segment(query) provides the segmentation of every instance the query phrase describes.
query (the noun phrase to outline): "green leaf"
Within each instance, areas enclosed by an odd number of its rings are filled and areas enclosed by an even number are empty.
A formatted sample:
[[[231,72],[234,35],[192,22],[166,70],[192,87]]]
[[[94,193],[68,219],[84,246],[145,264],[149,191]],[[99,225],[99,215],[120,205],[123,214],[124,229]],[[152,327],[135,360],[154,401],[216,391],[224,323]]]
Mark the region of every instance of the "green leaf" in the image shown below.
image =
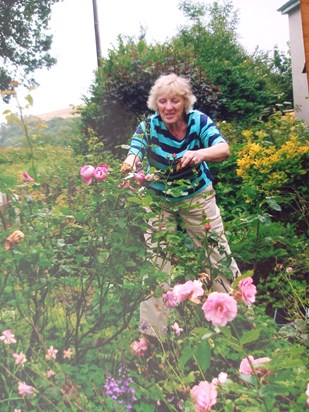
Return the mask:
[[[107,250],[103,250],[105,251],[101,251],[98,255],[97,258],[99,263],[101,264],[106,262],[110,255],[110,254]]]
[[[230,328],[226,326],[227,327],[224,327],[220,328],[221,331],[225,337],[230,338],[232,337],[232,334]]]
[[[194,355],[197,362],[199,366],[202,371],[206,371],[209,367],[210,365],[211,355],[211,351],[210,346],[208,340],[202,340],[194,352]]]
[[[173,244],[179,244],[181,242],[181,238],[179,236],[171,234],[168,234],[167,237],[167,241]]]
[[[247,331],[241,336],[240,340],[240,344],[243,345],[256,341],[259,338],[260,334],[259,330],[257,329],[253,329],[248,331]]]
[[[259,394],[268,398],[272,397],[273,398],[279,394],[283,394],[287,396],[289,395],[289,388],[287,385],[269,384],[261,387],[259,392],[261,393]]]
[[[180,369],[184,369],[185,366],[188,361],[189,360],[191,359],[193,354],[191,345],[189,344],[183,348],[181,356],[180,356],[178,364]]]
[[[33,103],[33,99],[31,95],[29,93],[26,97],[25,95],[25,99],[32,107]]]
[[[128,197],[127,200],[129,202],[137,204],[141,204],[139,205],[143,204],[143,200],[138,197]]]
[[[208,339],[209,337],[213,336],[214,332],[212,330],[205,328],[199,327],[195,327],[197,328],[192,329],[191,334],[199,337],[204,340],[204,339]]]
[[[266,197],[267,204],[268,204],[270,208],[277,211],[281,211],[282,209],[280,205],[278,204],[274,198]]]
[[[247,383],[254,385],[257,383],[257,380],[255,376],[254,375],[241,373],[239,376],[240,376],[240,379]]]
[[[257,217],[260,223],[262,224],[269,225],[271,223],[271,219],[270,219],[269,215],[265,214],[261,215],[258,215]]]

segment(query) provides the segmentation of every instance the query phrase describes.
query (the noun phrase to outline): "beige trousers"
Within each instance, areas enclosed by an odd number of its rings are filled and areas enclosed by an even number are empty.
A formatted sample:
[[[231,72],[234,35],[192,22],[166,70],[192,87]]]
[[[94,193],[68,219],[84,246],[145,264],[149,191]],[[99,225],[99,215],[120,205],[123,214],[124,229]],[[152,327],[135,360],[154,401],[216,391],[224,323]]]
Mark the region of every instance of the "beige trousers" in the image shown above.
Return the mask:
[[[177,225],[176,218],[177,214],[182,219],[187,233],[192,239],[195,246],[200,248],[203,244],[207,235],[205,227],[205,221],[209,222],[210,226],[209,232],[215,233],[217,244],[209,247],[205,248],[205,271],[213,278],[213,274],[214,268],[219,269],[221,265],[220,261],[231,254],[229,245],[224,233],[224,229],[219,208],[217,207],[215,193],[211,184],[202,192],[192,198],[175,203],[168,202],[164,202],[161,217],[152,219],[149,223],[154,229],[148,231],[145,236],[146,241],[150,249],[157,250],[158,244],[151,241],[153,233],[159,226],[168,225],[170,231],[172,226],[176,230]],[[141,303],[140,308],[140,320],[148,325],[144,333],[152,335],[156,335],[161,338],[165,335],[168,324],[168,310],[165,306],[161,298],[151,298]],[[218,275],[213,281],[213,290],[225,292],[229,287],[229,283],[224,276]],[[154,254],[153,258],[155,263],[166,273],[170,273],[170,262],[164,262]],[[230,257],[231,261],[229,269],[231,270],[233,279],[240,275],[239,269],[234,259]],[[163,287],[167,290],[170,287],[166,283]],[[164,243],[158,247],[164,248]]]

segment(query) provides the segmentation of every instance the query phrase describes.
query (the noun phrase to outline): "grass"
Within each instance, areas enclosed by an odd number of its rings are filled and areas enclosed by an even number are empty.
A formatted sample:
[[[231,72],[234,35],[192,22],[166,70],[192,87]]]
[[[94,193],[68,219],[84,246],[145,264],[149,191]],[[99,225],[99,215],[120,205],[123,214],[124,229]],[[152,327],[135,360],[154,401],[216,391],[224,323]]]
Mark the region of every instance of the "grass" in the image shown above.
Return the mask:
[[[0,150],[0,191],[6,192],[22,181],[22,172],[27,171],[32,176],[43,174],[45,170],[51,168],[53,164],[55,165],[62,161],[67,161],[72,158],[72,150],[69,148],[50,146],[37,146],[35,149],[35,157],[33,163],[32,160],[30,151],[26,148],[5,148]],[[34,163],[35,171],[33,165]]]

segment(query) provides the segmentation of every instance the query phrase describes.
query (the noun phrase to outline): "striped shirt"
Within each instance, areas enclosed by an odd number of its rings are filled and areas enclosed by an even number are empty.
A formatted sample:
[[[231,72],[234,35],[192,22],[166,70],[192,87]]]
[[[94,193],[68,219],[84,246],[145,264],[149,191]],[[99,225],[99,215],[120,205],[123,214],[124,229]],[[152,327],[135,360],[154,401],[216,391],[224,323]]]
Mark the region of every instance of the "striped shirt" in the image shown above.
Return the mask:
[[[159,113],[153,114],[139,124],[132,138],[129,153],[137,156],[142,160],[146,160],[146,166],[143,162],[146,173],[155,173],[160,179],[153,181],[148,186],[158,194],[163,195],[167,200],[174,201],[183,200],[191,197],[205,189],[213,180],[207,164],[204,160],[200,165],[192,167],[186,167],[178,171],[176,169],[177,162],[184,154],[188,150],[197,150],[210,147],[219,143],[225,142],[218,129],[212,119],[205,114],[197,110],[193,110],[188,113],[186,118],[187,126],[187,130],[184,139],[178,140],[171,134],[162,120]]]

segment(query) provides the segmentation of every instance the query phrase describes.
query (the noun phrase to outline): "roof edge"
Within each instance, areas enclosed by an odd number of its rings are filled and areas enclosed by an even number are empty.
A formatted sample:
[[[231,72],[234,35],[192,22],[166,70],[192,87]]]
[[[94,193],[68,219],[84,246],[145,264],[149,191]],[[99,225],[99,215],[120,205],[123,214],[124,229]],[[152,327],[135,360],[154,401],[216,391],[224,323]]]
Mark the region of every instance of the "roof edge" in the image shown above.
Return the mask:
[[[281,14],[288,14],[293,11],[296,7],[300,5],[300,0],[289,0],[289,1],[279,8],[277,11],[281,12]]]

